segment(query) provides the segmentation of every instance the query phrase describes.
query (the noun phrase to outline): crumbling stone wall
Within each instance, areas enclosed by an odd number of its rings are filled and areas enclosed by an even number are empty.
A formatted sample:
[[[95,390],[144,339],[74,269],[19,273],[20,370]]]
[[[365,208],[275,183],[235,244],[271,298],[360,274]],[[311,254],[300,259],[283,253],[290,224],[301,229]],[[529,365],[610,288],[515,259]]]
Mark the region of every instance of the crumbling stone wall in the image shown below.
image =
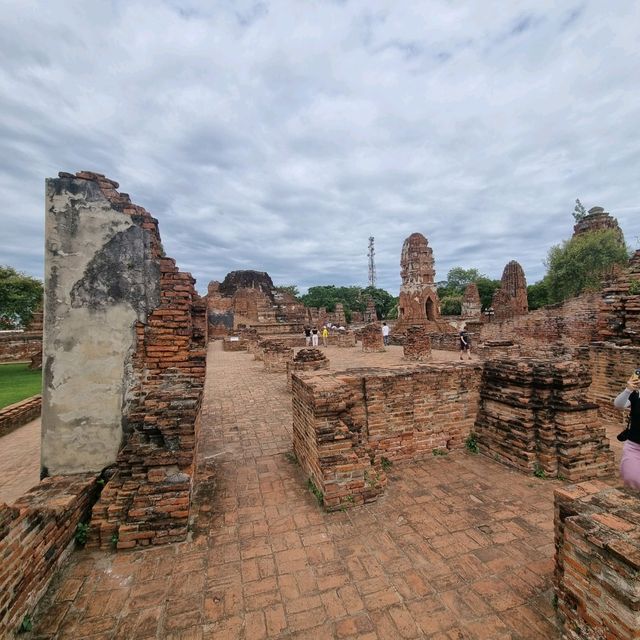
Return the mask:
[[[623,233],[619,226],[617,219],[613,217],[600,206],[595,206],[590,209],[587,216],[574,225],[573,237],[596,231],[609,230],[615,231],[619,236],[621,242],[624,242]]]
[[[436,449],[444,450],[460,448],[471,429],[477,413],[480,367],[468,365],[434,365],[380,369],[355,369],[337,373],[292,375],[293,409],[293,447],[302,468],[323,495],[325,506],[331,510],[375,500],[384,489],[387,480],[383,467],[383,458],[393,461],[408,460],[432,453]]]
[[[466,286],[463,297],[461,307],[461,318],[475,319],[479,320],[482,315],[482,307],[478,289],[476,283],[471,283]]]
[[[232,336],[230,337],[225,337],[222,343],[223,351],[247,351],[247,342],[242,338],[238,336]]]
[[[47,473],[98,472],[109,466],[109,480],[94,508],[91,544],[110,548],[116,539],[118,548],[180,540],[186,536],[197,422],[204,381],[206,350],[206,304],[195,291],[193,277],[178,270],[173,259],[164,257],[156,220],[143,208],[132,204],[127,194],[117,193],[118,184],[97,173],[81,172],[75,175],[61,173],[58,179],[47,180],[47,229],[42,465]]]
[[[588,388],[591,381],[588,368],[578,362],[518,359],[514,360],[493,360],[485,363],[480,394],[480,408],[474,429],[481,452],[526,473],[542,472],[551,477],[561,476],[572,481],[577,481],[611,475],[613,471],[613,453],[610,449],[605,430],[598,418],[596,405],[588,401]]]
[[[10,638],[17,631],[25,615],[31,613],[46,590],[56,571],[73,547],[77,524],[86,521],[96,494],[96,478],[94,474],[77,474],[47,478],[20,498],[11,506],[0,503],[0,596],[0,638]]]
[[[562,631],[562,637],[568,640],[637,640],[640,636],[640,499],[637,493],[629,489],[614,488],[598,481],[591,481],[555,490],[555,544],[556,548],[554,580],[558,618]]]

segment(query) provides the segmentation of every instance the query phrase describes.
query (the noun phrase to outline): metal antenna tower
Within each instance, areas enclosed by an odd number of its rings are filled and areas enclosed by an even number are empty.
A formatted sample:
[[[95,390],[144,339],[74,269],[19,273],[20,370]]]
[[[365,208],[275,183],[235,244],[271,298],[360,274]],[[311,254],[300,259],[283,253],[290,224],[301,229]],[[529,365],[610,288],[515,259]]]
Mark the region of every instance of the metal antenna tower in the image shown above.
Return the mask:
[[[368,252],[368,281],[370,287],[376,287],[376,275],[375,258],[374,237],[370,235],[369,239]]]

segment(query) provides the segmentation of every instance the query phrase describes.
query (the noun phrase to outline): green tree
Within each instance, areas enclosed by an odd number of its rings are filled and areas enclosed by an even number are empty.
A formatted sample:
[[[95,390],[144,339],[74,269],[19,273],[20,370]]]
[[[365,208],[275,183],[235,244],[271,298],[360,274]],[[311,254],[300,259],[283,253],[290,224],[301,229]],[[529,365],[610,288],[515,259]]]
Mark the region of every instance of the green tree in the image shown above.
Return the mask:
[[[359,310],[363,313],[365,312],[368,299],[370,296],[374,301],[378,318],[381,319],[387,319],[392,311],[397,305],[398,299],[385,290],[383,289],[371,287],[368,287],[362,290],[362,298]]]
[[[553,247],[549,251],[546,263],[548,270],[546,277],[549,304],[559,302],[588,290],[596,290],[600,288],[602,280],[615,265],[626,265],[630,255],[625,244],[620,242],[620,235],[616,230],[606,229],[582,234]]]
[[[460,315],[462,310],[462,295],[449,295],[440,299],[441,309],[441,314],[446,316],[451,315]]]
[[[572,214],[576,222],[578,222],[585,218],[589,214],[579,199],[576,199],[575,202],[576,203]]]
[[[35,310],[42,304],[43,296],[43,286],[40,281],[15,270],[9,266],[0,266],[0,329],[13,329],[26,327],[29,323]]]
[[[548,297],[549,296],[548,289],[548,283],[546,278],[545,278],[538,282],[527,286],[528,307],[530,311],[540,308],[549,304]]]
[[[466,269],[459,267],[455,267],[449,270],[446,281],[437,282],[437,291],[442,305],[444,300],[451,298],[462,297],[465,289],[468,284],[473,283],[477,285],[482,307],[485,308],[490,308],[494,291],[499,288],[501,284],[500,280],[492,280],[483,275],[476,268]],[[448,308],[457,308],[453,302],[447,302]],[[451,315],[445,312],[443,306],[442,313],[446,315]]]
[[[481,303],[483,309],[491,308],[494,292],[501,287],[501,280],[490,279],[484,276],[475,281],[477,286]]]
[[[295,298],[300,298],[299,288],[295,285],[278,285],[280,286],[275,286],[275,290],[281,293],[287,293],[291,295]]]

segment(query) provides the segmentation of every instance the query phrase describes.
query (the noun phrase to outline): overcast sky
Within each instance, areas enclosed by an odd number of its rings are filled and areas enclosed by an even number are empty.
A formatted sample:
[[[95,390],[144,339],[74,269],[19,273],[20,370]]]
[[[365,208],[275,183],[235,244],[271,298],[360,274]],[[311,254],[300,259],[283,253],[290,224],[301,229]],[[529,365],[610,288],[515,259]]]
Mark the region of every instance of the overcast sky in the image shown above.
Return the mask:
[[[398,294],[401,243],[411,232],[423,232],[434,250],[438,280],[453,266],[474,267],[496,279],[509,259],[520,261],[531,284],[544,276],[543,261],[550,246],[571,236],[575,197],[588,207],[600,205],[617,217],[632,249],[638,245],[640,202],[640,3],[635,0],[521,0],[320,1],[110,0],[0,0],[0,191],[1,203],[0,261],[42,278],[44,179],[62,171],[94,170],[118,181],[121,189],[158,218],[165,251],[198,279],[198,289],[236,269],[266,270],[277,284],[367,285],[367,237],[375,236],[378,285]]]

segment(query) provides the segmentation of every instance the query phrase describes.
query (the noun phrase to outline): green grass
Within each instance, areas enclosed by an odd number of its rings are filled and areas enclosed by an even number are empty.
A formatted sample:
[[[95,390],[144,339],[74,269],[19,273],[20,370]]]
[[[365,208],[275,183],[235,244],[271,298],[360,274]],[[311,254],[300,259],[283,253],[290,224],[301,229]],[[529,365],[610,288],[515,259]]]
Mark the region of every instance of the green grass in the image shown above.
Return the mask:
[[[10,363],[8,364],[0,364],[0,408],[2,408],[34,395],[40,394],[42,385],[41,381],[42,373],[39,369],[34,371],[28,369],[28,365],[24,363]]]

